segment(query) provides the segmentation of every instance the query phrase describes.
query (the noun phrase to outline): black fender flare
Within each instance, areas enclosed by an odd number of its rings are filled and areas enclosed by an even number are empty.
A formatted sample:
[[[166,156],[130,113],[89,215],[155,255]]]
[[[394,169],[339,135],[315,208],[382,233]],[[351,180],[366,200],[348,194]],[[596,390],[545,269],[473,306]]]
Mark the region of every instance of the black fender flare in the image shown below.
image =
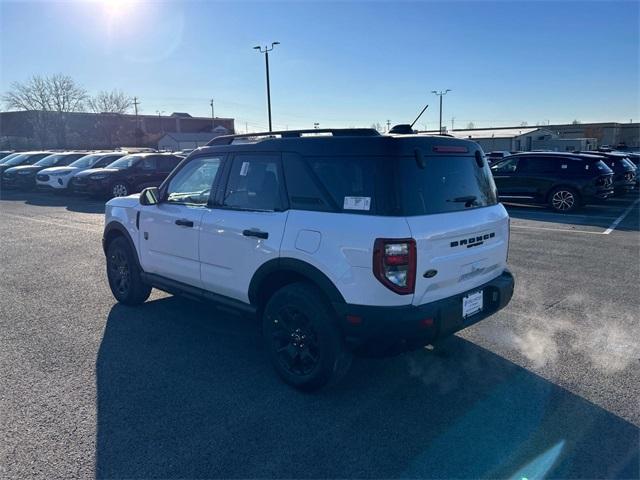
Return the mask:
[[[112,237],[115,234],[120,235],[124,237],[128,243],[131,250],[134,254],[134,258],[136,262],[137,267],[142,271],[138,256],[138,253],[134,243],[127,229],[120,222],[116,221],[110,221],[105,227],[103,232],[102,243],[103,249],[105,256],[107,253],[108,239]]]
[[[318,286],[331,303],[345,303],[345,299],[331,280],[322,272],[316,267],[308,263],[298,259],[284,257],[270,260],[261,265],[256,271],[253,276],[250,283],[248,293],[249,300],[252,305],[258,305],[259,301],[259,292],[263,282],[270,274],[280,271],[286,271],[293,272],[301,276],[306,278]]]

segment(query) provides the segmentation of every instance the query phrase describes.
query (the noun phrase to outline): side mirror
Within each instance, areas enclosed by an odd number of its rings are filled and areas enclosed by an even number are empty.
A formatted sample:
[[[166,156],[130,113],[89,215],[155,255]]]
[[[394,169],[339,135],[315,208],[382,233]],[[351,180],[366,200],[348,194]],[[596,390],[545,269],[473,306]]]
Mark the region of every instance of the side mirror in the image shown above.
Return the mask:
[[[140,204],[145,206],[150,205],[157,205],[159,202],[159,192],[157,187],[148,187],[143,190],[140,195],[139,200]]]

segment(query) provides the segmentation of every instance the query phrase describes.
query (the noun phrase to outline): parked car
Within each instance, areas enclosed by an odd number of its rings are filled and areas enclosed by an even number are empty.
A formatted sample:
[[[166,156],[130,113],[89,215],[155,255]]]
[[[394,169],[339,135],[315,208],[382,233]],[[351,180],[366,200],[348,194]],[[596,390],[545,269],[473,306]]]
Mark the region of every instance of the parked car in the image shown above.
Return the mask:
[[[139,197],[115,198],[106,203],[104,241],[109,285],[115,298],[123,304],[140,304],[148,298],[152,287],[205,299],[261,318],[263,337],[270,360],[282,379],[294,387],[310,391],[338,378],[347,368],[353,351],[415,348],[434,343],[491,315],[507,305],[513,293],[514,280],[506,265],[509,239],[508,213],[498,201],[490,170],[477,143],[445,136],[381,135],[370,129],[277,132],[219,137],[191,154],[158,188],[144,189]]]
[[[18,166],[31,165],[52,154],[54,152],[46,151],[38,151],[34,152],[23,152],[4,160],[0,165],[0,181],[4,187],[5,173],[8,170]]]
[[[39,190],[51,190],[61,192],[68,190],[69,184],[73,182],[73,176],[77,173],[91,169],[102,168],[107,166],[126,154],[126,152],[100,152],[86,155],[78,159],[66,166],[60,166],[48,168],[40,171],[36,176],[36,185]]]
[[[145,153],[126,155],[104,168],[93,169],[78,173],[73,178],[73,192],[82,193],[98,196],[105,196],[109,198],[129,195],[138,192],[147,187],[154,186],[159,186],[162,182],[184,157],[173,154]]]
[[[614,175],[613,179],[614,195],[617,196],[624,195],[633,191],[636,185],[636,167],[628,158],[627,154],[616,152],[597,152],[597,155],[601,157],[602,161],[613,171]],[[591,154],[594,152],[584,151],[580,154]]]
[[[494,151],[487,153],[486,156],[490,165],[491,165],[503,159],[504,157],[512,155],[513,154],[509,151]]]
[[[613,194],[613,172],[602,160],[601,156],[550,152],[543,153],[529,153],[515,154],[490,167],[501,199],[521,203],[530,203],[547,204],[555,211],[564,213],[571,212],[586,204],[608,198]]]
[[[18,188],[31,189],[36,186],[36,176],[40,171],[50,167],[67,165],[76,160],[86,155],[86,152],[64,152],[62,153],[54,153],[43,158],[31,165],[23,165],[7,169],[3,175],[4,184],[8,188]]]

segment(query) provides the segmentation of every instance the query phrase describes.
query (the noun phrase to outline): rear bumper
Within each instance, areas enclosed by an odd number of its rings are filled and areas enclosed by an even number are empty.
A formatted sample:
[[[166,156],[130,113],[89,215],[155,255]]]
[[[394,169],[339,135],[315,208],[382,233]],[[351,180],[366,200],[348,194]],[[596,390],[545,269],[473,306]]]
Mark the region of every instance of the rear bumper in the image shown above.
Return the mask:
[[[430,303],[418,306],[411,305],[395,307],[387,307],[341,304],[333,304],[339,315],[347,343],[358,349],[362,349],[366,351],[383,352],[416,348],[439,341],[490,316],[506,306],[512,298],[514,287],[514,276],[506,269],[501,275],[492,280],[469,291]],[[467,318],[462,317],[462,300],[467,294],[483,290],[483,310]]]

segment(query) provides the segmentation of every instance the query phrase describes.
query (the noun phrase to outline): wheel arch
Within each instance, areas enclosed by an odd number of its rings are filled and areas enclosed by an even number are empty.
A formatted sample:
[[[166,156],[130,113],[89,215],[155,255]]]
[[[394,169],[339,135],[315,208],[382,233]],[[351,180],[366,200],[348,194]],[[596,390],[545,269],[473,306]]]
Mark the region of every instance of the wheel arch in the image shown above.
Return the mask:
[[[250,282],[248,294],[250,303],[260,311],[270,296],[285,285],[299,281],[307,282],[317,287],[323,295],[331,304],[338,303],[345,303],[345,299],[331,280],[321,271],[316,267],[304,261],[292,258],[277,258],[265,263],[256,270]]]
[[[127,229],[119,221],[110,221],[105,227],[102,241],[104,254],[106,255],[110,243],[118,237],[124,237],[132,250],[137,267],[142,270],[139,262],[137,250],[133,241]]]

